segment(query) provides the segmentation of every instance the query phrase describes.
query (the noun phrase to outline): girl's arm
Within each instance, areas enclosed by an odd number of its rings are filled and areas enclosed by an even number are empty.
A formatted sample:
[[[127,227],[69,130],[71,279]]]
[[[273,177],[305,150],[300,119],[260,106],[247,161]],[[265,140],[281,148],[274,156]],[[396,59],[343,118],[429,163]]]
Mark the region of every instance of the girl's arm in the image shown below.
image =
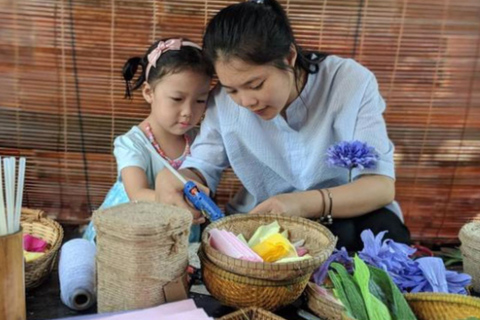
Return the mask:
[[[155,201],[155,190],[150,189],[148,184],[148,180],[144,170],[142,168],[134,166],[130,166],[122,169],[121,172],[122,180],[124,184],[126,191],[130,201]]]
[[[388,177],[379,175],[363,175],[353,182],[337,187],[329,188],[333,201],[332,214],[333,218],[347,218],[359,216],[383,207],[389,204],[394,200],[395,192],[394,180]],[[325,204],[325,216],[328,214],[330,203],[326,190],[323,189],[324,197],[320,194],[319,190],[312,190],[301,192],[277,195],[270,198],[260,204],[251,211],[251,213],[274,213],[301,216],[307,218],[320,218]]]

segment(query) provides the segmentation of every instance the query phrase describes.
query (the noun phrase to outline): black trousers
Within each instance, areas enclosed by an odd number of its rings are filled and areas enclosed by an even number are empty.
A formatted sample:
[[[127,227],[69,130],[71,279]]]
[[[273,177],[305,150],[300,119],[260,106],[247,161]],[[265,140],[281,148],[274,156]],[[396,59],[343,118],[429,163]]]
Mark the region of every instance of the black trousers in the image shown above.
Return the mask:
[[[338,237],[337,248],[345,247],[347,251],[358,251],[363,249],[363,243],[360,236],[362,230],[371,229],[374,235],[376,235],[382,231],[389,231],[385,234],[384,239],[391,239],[397,242],[408,244],[411,242],[409,230],[402,222],[398,216],[390,210],[386,208],[382,208],[358,217],[342,219],[333,219],[333,225],[326,225],[334,235]]]

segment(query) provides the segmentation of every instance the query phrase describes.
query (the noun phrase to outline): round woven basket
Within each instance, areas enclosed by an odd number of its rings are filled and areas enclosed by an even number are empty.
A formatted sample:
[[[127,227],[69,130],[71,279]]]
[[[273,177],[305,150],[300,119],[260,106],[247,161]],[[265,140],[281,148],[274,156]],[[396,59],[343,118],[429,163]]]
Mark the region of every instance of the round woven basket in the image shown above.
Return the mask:
[[[470,317],[480,317],[480,299],[474,297],[454,294],[436,293],[416,293],[414,294],[405,294],[406,299],[412,309],[418,320],[451,320],[466,319]]]
[[[453,320],[466,319],[470,317],[480,317],[480,299],[474,297],[462,295],[441,293],[408,293],[404,295],[408,303],[418,320]],[[313,289],[307,287],[306,293],[308,301],[308,305],[311,310],[320,317],[328,320],[333,319],[339,320],[352,319],[347,316],[344,308],[333,308],[331,302],[324,297],[320,295]]]
[[[270,312],[260,308],[256,308],[252,307],[252,308],[241,309],[229,314],[222,317],[217,320],[243,320],[247,319],[252,320],[285,320],[285,319]]]
[[[47,252],[39,258],[25,264],[25,283],[26,289],[34,288],[40,285],[46,278],[54,267],[56,260],[64,235],[62,227],[55,221],[45,216],[43,211],[25,208],[22,208],[20,221],[24,234],[29,234],[38,238],[40,238],[48,243]]]
[[[336,304],[322,296],[313,288],[314,284],[309,282],[305,291],[307,298],[307,304],[310,309],[317,315],[323,319],[328,320],[338,320],[347,319],[344,315],[346,310],[342,305]]]
[[[204,231],[202,237],[202,247],[207,257],[216,265],[225,270],[236,274],[258,279],[271,280],[286,280],[312,273],[317,268],[330,256],[334,249],[337,240],[329,230],[321,224],[303,218],[295,217],[283,216],[272,214],[237,214],[225,218],[211,224]],[[305,240],[304,246],[308,249],[308,253],[313,258],[295,262],[283,263],[263,263],[247,261],[230,257],[211,247],[209,240],[209,231],[214,228],[223,229],[232,232],[237,235],[241,233],[248,239],[252,236],[255,231],[259,226],[269,224],[277,220],[281,227],[289,232],[289,239],[293,242],[300,240]]]
[[[238,275],[220,268],[214,264],[207,258],[202,249],[199,252],[203,280],[208,291],[218,300],[225,305],[237,308],[256,307],[262,308],[268,310],[273,310],[292,303],[301,295],[310,278],[310,274],[306,274],[302,276],[289,280],[277,281],[256,279]]]
[[[472,284],[475,291],[480,293],[480,222],[472,222],[464,225],[461,229],[459,233],[459,238],[461,242],[461,249],[463,260],[463,270],[467,273],[472,276]]]

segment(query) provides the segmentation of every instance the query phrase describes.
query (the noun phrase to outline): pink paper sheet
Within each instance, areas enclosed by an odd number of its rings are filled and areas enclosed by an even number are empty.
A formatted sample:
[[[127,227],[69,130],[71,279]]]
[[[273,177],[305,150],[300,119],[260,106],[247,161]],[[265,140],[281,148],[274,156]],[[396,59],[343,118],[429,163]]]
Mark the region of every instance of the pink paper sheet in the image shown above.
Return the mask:
[[[42,239],[32,236],[29,234],[24,234],[23,239],[23,247],[25,251],[32,252],[46,252],[47,242]]]
[[[259,262],[263,262],[262,258],[243,242],[237,238],[234,234],[228,231],[224,230],[220,230],[215,228],[210,231],[210,243],[212,247],[229,256],[235,258],[250,261]]]
[[[129,312],[123,314],[100,317],[97,319],[104,320],[172,320],[176,319],[187,320],[197,320],[210,319],[203,309],[198,309],[192,299],[186,300],[161,305],[157,307]]]

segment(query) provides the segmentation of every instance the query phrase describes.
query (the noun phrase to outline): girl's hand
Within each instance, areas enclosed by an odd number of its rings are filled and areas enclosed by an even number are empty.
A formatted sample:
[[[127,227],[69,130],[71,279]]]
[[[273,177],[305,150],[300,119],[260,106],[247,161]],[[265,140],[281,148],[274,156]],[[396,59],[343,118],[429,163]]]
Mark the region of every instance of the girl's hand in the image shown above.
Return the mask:
[[[203,217],[202,213],[197,210],[188,204],[184,196],[183,190],[184,186],[171,172],[166,169],[161,170],[156,177],[156,184],[155,188],[156,192],[156,201],[158,202],[175,206],[189,210],[193,216],[193,224],[201,224],[205,222],[205,218]],[[206,187],[200,185],[196,182],[197,185],[202,191],[207,190]]]
[[[301,200],[298,193],[290,193],[288,194],[280,194],[272,197],[266,200],[255,207],[250,213],[266,213],[281,214],[285,215],[294,216],[306,217],[309,215],[302,204]]]

